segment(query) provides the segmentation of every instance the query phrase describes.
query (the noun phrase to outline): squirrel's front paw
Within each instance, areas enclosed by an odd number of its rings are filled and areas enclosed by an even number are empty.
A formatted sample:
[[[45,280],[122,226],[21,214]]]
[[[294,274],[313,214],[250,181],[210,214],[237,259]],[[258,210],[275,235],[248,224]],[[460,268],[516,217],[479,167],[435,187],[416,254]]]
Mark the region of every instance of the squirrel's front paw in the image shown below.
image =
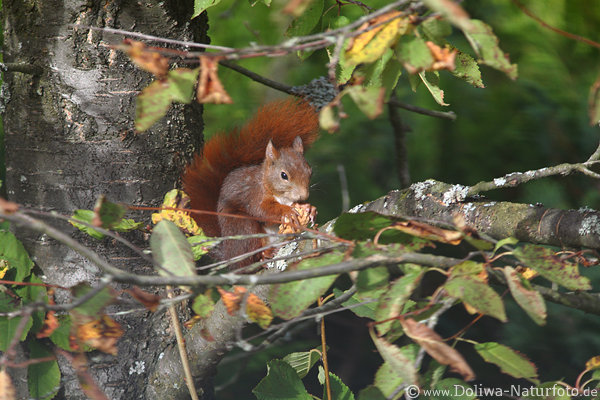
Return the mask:
[[[283,221],[279,229],[279,233],[293,233],[301,231],[301,227],[305,227],[314,224],[317,211],[315,207],[307,203],[294,203],[291,208],[292,212],[290,214],[283,216]]]

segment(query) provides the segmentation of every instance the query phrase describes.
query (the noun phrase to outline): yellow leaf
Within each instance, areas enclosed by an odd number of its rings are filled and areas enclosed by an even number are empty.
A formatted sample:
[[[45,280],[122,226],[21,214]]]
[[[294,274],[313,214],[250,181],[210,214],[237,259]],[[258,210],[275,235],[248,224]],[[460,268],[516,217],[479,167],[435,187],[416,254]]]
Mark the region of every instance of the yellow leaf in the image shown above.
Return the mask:
[[[261,328],[266,329],[270,324],[273,319],[272,311],[258,296],[254,294],[248,295],[246,311],[249,319],[257,323]]]
[[[594,356],[594,357],[587,361],[586,364],[586,370],[592,370],[600,368],[600,356]]]
[[[360,31],[374,26],[374,28],[358,35],[350,42],[345,54],[345,60],[348,65],[356,65],[362,63],[370,63],[379,59],[387,49],[391,47],[395,42],[398,36],[405,34],[413,27],[410,23],[412,16],[403,16],[403,13],[396,11],[392,11],[376,18],[362,25],[357,29]]]
[[[164,219],[171,221],[188,235],[193,236],[202,235],[202,229],[197,224],[195,220],[191,217],[189,213],[182,210],[177,210],[165,209],[157,213],[152,214],[152,222],[156,224]],[[189,196],[184,192],[178,189],[174,189],[166,193],[161,207],[170,208],[186,208],[190,201]]]
[[[8,262],[5,260],[0,260],[0,279],[3,279],[5,275],[9,268]]]

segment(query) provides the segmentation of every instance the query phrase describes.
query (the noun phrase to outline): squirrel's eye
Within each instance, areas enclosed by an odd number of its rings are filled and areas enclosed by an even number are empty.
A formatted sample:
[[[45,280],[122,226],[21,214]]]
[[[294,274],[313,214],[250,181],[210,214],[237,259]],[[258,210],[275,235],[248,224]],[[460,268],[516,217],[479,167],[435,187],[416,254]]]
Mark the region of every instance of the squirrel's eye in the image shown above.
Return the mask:
[[[287,176],[286,172],[282,171],[281,174],[281,178],[285,180],[288,180],[288,174]]]

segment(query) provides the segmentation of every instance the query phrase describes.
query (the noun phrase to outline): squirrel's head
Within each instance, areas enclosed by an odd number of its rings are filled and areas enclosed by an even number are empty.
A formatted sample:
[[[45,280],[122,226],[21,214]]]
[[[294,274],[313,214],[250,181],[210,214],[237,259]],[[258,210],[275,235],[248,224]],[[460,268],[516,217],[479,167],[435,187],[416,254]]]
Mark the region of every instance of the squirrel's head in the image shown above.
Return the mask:
[[[306,201],[309,195],[309,183],[312,172],[311,168],[306,161],[303,154],[304,149],[301,137],[296,137],[291,147],[279,149],[275,148],[271,141],[267,145],[263,167],[264,179],[268,190],[270,190],[277,201],[282,204],[289,205],[293,203]]]

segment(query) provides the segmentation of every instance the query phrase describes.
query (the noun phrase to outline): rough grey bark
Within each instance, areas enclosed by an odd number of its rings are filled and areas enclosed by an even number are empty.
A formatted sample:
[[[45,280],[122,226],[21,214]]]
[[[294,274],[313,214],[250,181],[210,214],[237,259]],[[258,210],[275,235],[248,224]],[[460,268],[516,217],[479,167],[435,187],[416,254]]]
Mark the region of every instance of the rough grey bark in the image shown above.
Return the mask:
[[[69,216],[77,208],[92,208],[99,195],[104,194],[111,200],[131,204],[157,205],[166,191],[176,186],[183,165],[201,142],[201,106],[176,107],[163,120],[143,135],[134,133],[135,94],[152,80],[149,74],[139,70],[122,54],[106,45],[119,43],[122,38],[82,29],[72,29],[68,24],[77,24],[125,29],[165,37],[206,43],[206,21],[203,17],[190,21],[193,1],[135,2],[91,2],[80,0],[42,0],[29,2],[15,0],[3,2],[4,36],[4,59],[5,63],[32,65],[34,74],[18,72],[19,67],[5,74],[4,94],[8,197],[22,206],[55,211]],[[119,355],[115,357],[98,353],[90,353],[91,372],[110,399],[128,399],[145,398],[147,367],[173,339],[168,318],[163,312],[154,315],[141,311],[116,318],[126,331],[119,343]],[[95,283],[100,271],[77,254],[52,240],[20,229],[17,233],[43,274],[45,282],[69,286],[84,281]],[[95,249],[115,265],[130,271],[149,273],[148,269],[133,252],[117,246],[107,239],[99,243],[77,232],[68,224],[51,221]],[[76,377],[66,361],[60,359],[63,378],[58,398],[85,399]],[[58,301],[67,301],[66,293],[58,291]],[[130,237],[143,247],[140,234]]]

